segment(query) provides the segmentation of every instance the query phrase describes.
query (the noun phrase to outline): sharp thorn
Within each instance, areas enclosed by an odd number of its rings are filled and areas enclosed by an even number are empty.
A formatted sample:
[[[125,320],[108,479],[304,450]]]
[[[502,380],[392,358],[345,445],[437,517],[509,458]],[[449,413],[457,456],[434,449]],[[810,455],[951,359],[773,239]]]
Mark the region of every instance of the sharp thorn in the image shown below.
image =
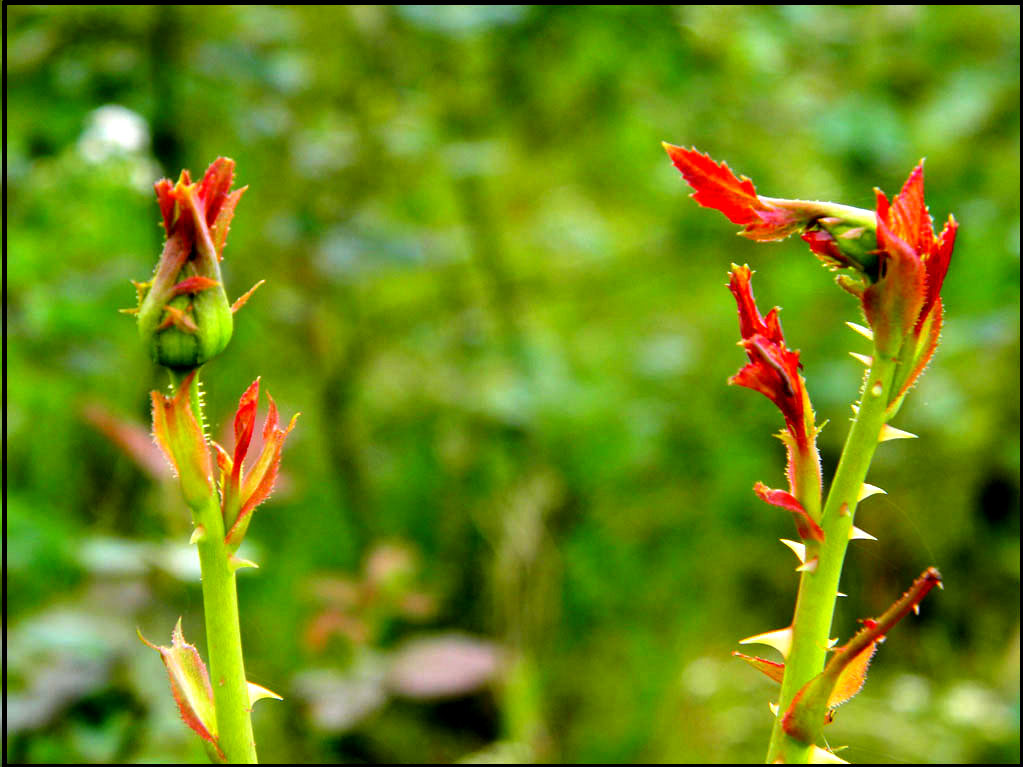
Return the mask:
[[[879,443],[897,439],[905,439],[918,438],[915,434],[893,427],[886,423],[881,428],[878,439]]]
[[[805,563],[805,544],[787,539],[778,539],[795,554],[801,563]]]
[[[844,323],[851,329],[871,341],[873,341],[874,337],[872,330],[856,323],[850,322]]]
[[[764,644],[773,647],[781,653],[786,658],[791,648],[793,630],[790,626],[785,628],[752,636],[739,641],[739,644]]]
[[[854,352],[849,352],[850,356],[860,362],[864,365],[869,368],[873,365],[873,359],[870,355],[865,355]]]
[[[815,572],[818,566],[818,559],[819,558],[815,557],[809,561],[804,563],[795,569],[796,572],[807,572],[811,573]]]
[[[849,536],[849,540],[869,540],[878,541],[876,537],[857,527],[853,526],[850,530]]]
[[[858,498],[858,502],[876,494],[887,494],[886,491],[881,488],[868,483],[863,483]]]

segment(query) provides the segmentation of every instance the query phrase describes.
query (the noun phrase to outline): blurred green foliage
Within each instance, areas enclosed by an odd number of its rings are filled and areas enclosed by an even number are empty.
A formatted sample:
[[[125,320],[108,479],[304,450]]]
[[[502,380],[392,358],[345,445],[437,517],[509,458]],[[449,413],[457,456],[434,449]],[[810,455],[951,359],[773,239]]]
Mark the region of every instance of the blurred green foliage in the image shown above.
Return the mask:
[[[7,759],[11,761],[202,761],[202,749],[174,713],[161,663],[134,638],[134,626],[161,643],[183,613],[186,637],[203,647],[200,595],[185,511],[174,487],[110,440],[112,417],[148,430],[148,392],[165,380],[145,357],[132,320],[116,312],[135,301],[129,280],[149,277],[162,241],[151,182],[229,155],[248,190],[238,209],[223,263],[230,296],[268,279],[238,317],[232,346],[204,372],[215,435],[226,429],[242,390],[259,374],[286,416],[303,411],[284,453],[285,484],[257,514],[249,537],[260,568],[239,579],[249,677],[286,696],[254,711],[261,758],[275,762],[488,760],[725,762],[762,760],[770,726],[771,683],[729,656],[738,638],[785,625],[794,606],[795,561],[776,539],[791,536],[790,521],[753,497],[754,480],[782,486],[781,419],[765,399],[724,383],[744,362],[725,274],[730,262],[751,263],[762,308],[780,304],[789,341],[800,350],[819,420],[826,477],[837,461],[861,370],[846,352],[866,349],[842,324],[859,311],[798,241],[762,246],[734,236],[734,225],[694,204],[659,143],[693,144],[753,179],[763,194],[872,205],[872,186],[893,194],[925,155],[929,205],[938,221],[954,211],[962,226],[945,291],[944,344],[895,424],[922,437],[882,446],[869,479],[891,493],[865,502],[856,522],[881,540],[852,546],[835,633],[845,639],[861,617],[879,614],[928,564],[939,566],[947,582],[881,649],[864,692],[840,711],[827,736],[852,761],[1019,762],[1019,6],[417,7],[6,6],[6,393]],[[393,676],[409,639],[458,631],[482,645],[445,644],[458,658],[505,659],[457,692],[417,698]],[[403,550],[398,580],[378,595],[373,556]]]

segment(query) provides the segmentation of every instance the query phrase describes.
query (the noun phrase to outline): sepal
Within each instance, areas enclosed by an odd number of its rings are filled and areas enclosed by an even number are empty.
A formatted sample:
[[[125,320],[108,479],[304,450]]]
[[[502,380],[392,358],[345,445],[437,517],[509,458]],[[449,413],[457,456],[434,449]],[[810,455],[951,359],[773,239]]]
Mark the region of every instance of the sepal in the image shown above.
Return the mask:
[[[299,414],[294,415],[286,429],[279,428],[279,416],[273,399],[268,395],[269,407],[262,433],[263,442],[261,451],[252,467],[246,472],[244,465],[254,431],[259,390],[258,377],[242,395],[234,422],[235,449],[232,455],[216,444],[218,466],[221,474],[222,511],[226,532],[225,539],[230,553],[236,552],[247,531],[253,510],[270,495],[277,479],[282,450],[286,438],[294,427]]]
[[[193,509],[204,503],[213,492],[212,471],[209,450],[200,424],[193,411],[190,390],[197,372],[193,370],[182,380],[173,396],[169,397],[155,391],[151,392],[153,428],[153,435],[156,442],[167,457],[179,478],[183,494],[187,504]]]
[[[201,738],[212,746],[220,761],[226,761],[218,743],[218,734],[213,694],[207,669],[195,646],[188,643],[184,640],[180,617],[172,633],[172,645],[168,647],[153,645],[138,631],[139,640],[159,653],[168,673],[172,692],[183,721]]]

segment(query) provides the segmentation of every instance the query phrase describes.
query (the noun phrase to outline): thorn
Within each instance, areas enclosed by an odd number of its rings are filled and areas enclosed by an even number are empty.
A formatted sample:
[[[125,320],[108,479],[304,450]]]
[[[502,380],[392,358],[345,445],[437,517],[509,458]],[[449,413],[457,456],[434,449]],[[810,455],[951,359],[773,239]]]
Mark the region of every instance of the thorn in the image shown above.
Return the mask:
[[[920,615],[920,608],[918,603],[917,603],[913,605],[913,610],[916,615]]]
[[[789,627],[749,637],[739,641],[739,644],[764,644],[773,647],[780,652],[783,657],[787,657],[791,648],[793,629],[791,625]]]
[[[260,568],[257,564],[250,560],[240,558],[235,555],[231,555],[229,558],[229,563],[235,572],[236,571],[245,567]]]
[[[902,439],[919,438],[915,434],[895,428],[886,423],[881,428],[878,439],[879,443],[897,439]]]
[[[834,638],[830,638],[828,641],[827,648],[830,649],[834,647],[838,642],[838,638],[836,637]]]
[[[878,541],[876,537],[857,527],[853,526],[850,531],[849,536],[849,540],[871,540]]]
[[[881,488],[868,483],[863,483],[857,501],[859,502],[875,494],[887,494],[886,491]]]
[[[818,746],[814,745],[811,752],[809,762],[812,764],[848,764],[849,762],[840,758],[831,751],[822,748]]]
[[[850,356],[857,360],[869,368],[873,365],[873,359],[870,355],[865,355],[854,352],[849,352]]]
[[[797,557],[801,563],[805,563],[805,544],[786,539],[779,539],[781,543],[788,547]]]
[[[807,572],[812,573],[816,571],[818,564],[818,559],[819,558],[815,557],[796,568],[796,572]]]
[[[779,704],[775,702],[770,702],[769,700],[768,704],[771,711],[773,715],[777,718],[779,713]]]
[[[124,314],[130,315],[134,315],[138,314],[139,310],[138,308],[133,308],[131,309],[119,309],[118,312]]]
[[[848,595],[842,592],[838,591],[836,593],[837,598],[838,597],[847,597]]]
[[[197,525],[190,536],[189,543],[191,545],[199,542],[205,540],[205,535],[206,531],[203,525]]]
[[[852,322],[846,322],[845,324],[851,329],[871,341],[874,339],[874,335],[871,329]]]
[[[851,404],[850,406],[853,411],[855,415],[858,415],[859,409],[859,405],[857,404]]]

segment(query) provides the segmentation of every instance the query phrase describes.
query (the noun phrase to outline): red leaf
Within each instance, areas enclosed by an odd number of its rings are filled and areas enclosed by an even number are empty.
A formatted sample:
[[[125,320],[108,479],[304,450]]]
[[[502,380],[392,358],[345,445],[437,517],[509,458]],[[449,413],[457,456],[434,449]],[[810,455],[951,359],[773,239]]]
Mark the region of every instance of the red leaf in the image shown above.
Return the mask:
[[[765,207],[760,201],[752,181],[746,177],[737,178],[725,162],[717,163],[708,155],[693,149],[688,149],[661,142],[673,163],[694,191],[690,196],[702,206],[720,210],[732,223],[744,225],[759,221],[756,211]]]
[[[792,513],[797,529],[798,534],[803,540],[812,539],[820,542],[824,542],[824,532],[820,525],[814,521],[795,497],[786,491],[769,488],[761,482],[757,482],[754,486],[754,491],[761,499],[770,504],[784,509]]]

